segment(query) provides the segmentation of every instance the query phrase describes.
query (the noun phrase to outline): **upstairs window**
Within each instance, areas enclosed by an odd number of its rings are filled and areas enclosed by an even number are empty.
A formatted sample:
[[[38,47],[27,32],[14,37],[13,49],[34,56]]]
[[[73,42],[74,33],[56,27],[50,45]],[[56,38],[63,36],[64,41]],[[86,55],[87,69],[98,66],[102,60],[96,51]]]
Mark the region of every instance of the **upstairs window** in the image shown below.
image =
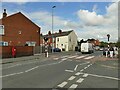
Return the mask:
[[[57,42],[59,42],[59,38],[57,38]]]
[[[0,35],[4,35],[4,25],[0,25]]]

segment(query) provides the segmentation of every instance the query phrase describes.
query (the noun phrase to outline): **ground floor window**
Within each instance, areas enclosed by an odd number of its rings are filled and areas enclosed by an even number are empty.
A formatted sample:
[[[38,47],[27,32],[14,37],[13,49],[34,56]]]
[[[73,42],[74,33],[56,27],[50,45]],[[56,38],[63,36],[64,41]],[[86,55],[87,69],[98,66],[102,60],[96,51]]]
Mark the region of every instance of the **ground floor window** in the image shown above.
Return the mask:
[[[28,46],[35,46],[36,44],[36,42],[31,41],[33,42],[29,41],[27,41],[26,44]]]
[[[0,46],[8,46],[8,42],[0,41]]]

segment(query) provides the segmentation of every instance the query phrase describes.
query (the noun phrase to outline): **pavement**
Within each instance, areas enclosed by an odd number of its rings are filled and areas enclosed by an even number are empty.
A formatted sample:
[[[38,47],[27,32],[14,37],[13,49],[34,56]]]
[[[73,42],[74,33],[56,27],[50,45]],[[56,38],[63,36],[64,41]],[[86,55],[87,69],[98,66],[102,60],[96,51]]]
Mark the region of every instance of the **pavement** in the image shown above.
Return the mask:
[[[2,76],[1,74],[0,79],[2,79],[2,87],[5,88],[37,88],[40,90],[42,90],[38,88],[51,88],[55,89],[68,88],[72,89],[81,88],[118,88],[118,81],[120,81],[120,80],[118,77],[118,61],[116,60],[108,60],[104,61],[99,59],[103,58],[107,58],[102,56],[101,57],[102,52],[96,52],[92,54],[82,54],[78,52],[60,52],[62,53],[58,53],[50,54],[48,58],[46,58],[42,55],[29,56],[29,58],[27,57],[20,57],[20,58],[20,60],[25,60],[27,59],[29,61],[22,61],[13,63],[3,64],[1,69],[0,67],[1,72],[2,70]],[[32,60],[30,57],[38,57],[39,59]],[[96,62],[91,62],[94,60]],[[25,58],[23,59],[21,59],[21,58]],[[31,60],[28,59],[30,58]]]
[[[25,61],[32,60],[36,59],[45,58],[44,55],[44,53],[40,53],[42,54],[36,54],[32,56],[25,56],[21,57],[11,58],[0,59],[0,64],[4,64],[16,62]]]

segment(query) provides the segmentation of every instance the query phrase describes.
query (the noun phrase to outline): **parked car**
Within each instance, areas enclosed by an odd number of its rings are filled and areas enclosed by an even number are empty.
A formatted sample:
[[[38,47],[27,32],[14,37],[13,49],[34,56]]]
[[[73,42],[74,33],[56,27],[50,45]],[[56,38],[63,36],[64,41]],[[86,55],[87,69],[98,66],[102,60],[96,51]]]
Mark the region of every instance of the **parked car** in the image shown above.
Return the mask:
[[[103,51],[103,48],[98,49],[101,51]]]
[[[61,49],[57,48],[54,48],[53,51],[56,52],[61,52]]]

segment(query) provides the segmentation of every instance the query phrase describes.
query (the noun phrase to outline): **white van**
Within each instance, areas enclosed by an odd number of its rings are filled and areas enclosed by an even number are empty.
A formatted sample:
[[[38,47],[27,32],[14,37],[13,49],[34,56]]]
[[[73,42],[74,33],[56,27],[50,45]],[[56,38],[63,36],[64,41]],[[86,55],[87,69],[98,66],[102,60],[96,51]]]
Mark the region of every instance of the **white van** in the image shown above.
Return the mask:
[[[85,42],[87,43],[82,43],[81,46],[81,53],[93,53],[94,51],[93,44],[91,43]]]

